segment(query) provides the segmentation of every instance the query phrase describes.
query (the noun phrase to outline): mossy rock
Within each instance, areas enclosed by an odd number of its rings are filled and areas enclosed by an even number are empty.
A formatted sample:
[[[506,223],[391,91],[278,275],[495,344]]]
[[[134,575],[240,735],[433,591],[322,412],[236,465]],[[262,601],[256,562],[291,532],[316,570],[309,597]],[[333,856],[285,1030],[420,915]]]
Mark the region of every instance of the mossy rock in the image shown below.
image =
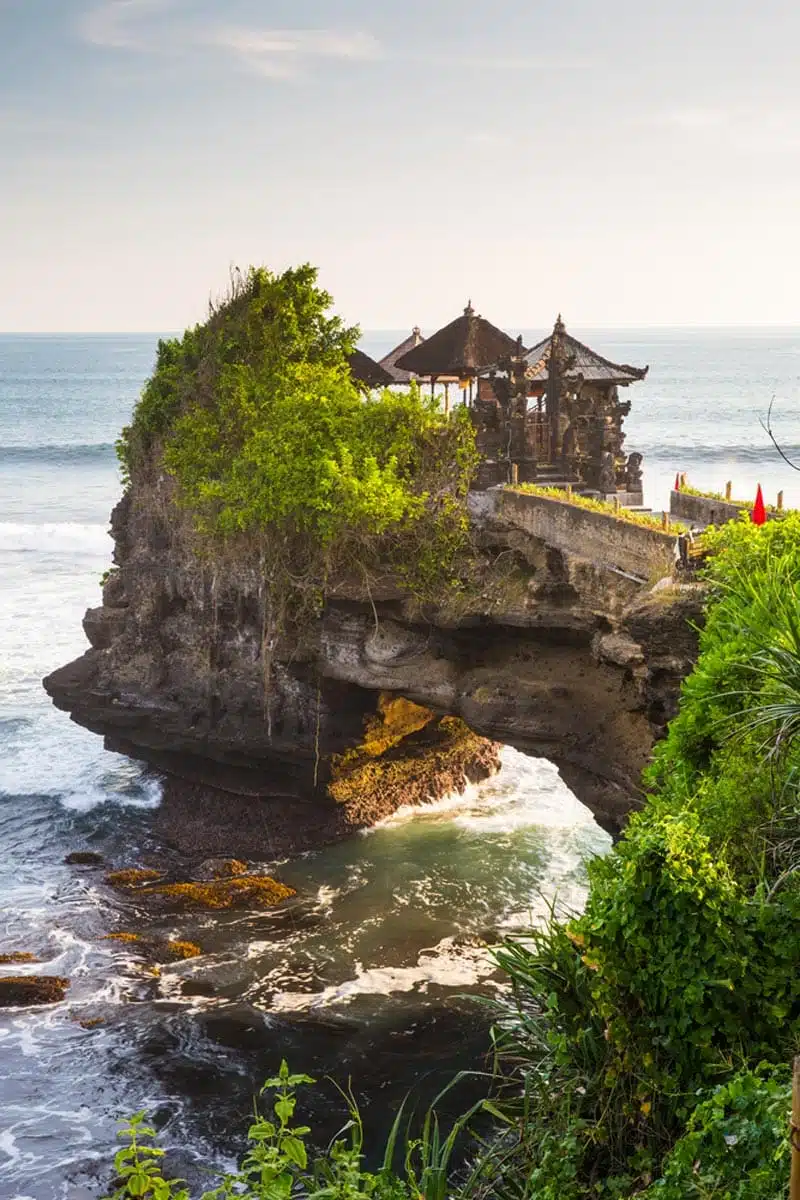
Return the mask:
[[[296,895],[295,890],[267,876],[237,876],[232,878],[203,882],[184,882],[147,887],[146,894],[173,901],[182,908],[219,910],[235,908],[271,908]]]
[[[37,963],[41,961],[37,956],[29,952],[10,952],[12,953],[0,954],[0,965],[5,965],[27,963]]]
[[[202,956],[202,951],[199,945],[188,940],[174,939],[152,938],[136,933],[121,932],[107,935],[105,939],[129,945],[138,945],[146,956],[157,961],[164,960],[180,961]]]
[[[97,866],[103,865],[105,860],[101,854],[89,851],[76,851],[65,856],[64,862],[68,865]]]
[[[55,976],[29,976],[17,977],[0,977],[0,1007],[9,1007],[52,1004],[62,1001],[71,982],[66,978]]]
[[[164,873],[155,869],[143,868],[126,868],[106,874],[105,882],[115,888],[131,888],[150,883],[162,878]]]
[[[229,859],[214,857],[203,861],[194,871],[195,879],[202,882],[224,879],[245,875],[252,872],[253,868],[243,861],[236,859]]]

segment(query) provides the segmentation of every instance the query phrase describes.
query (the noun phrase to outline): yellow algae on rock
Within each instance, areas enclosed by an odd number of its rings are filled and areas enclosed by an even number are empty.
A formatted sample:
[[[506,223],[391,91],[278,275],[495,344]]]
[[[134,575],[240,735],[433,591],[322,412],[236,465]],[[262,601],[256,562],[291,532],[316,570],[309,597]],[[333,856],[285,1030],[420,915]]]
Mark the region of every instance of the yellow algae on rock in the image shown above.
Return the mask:
[[[364,739],[357,749],[371,757],[379,757],[410,735],[423,729],[434,719],[434,713],[430,710],[404,698],[387,693],[381,693],[377,707],[377,715],[367,720]]]
[[[232,878],[207,882],[183,882],[150,887],[146,890],[148,895],[156,895],[169,898],[188,908],[226,909],[244,907],[271,908],[296,895],[295,890],[267,876],[238,876]]]
[[[110,873],[105,876],[105,882],[114,887],[136,887],[140,885],[150,883],[163,877],[163,872],[157,870],[144,868],[127,868]]]
[[[0,954],[0,965],[4,965],[26,963],[38,963],[40,960],[33,954],[29,952],[12,952],[5,954]]]
[[[249,869],[247,863],[234,859],[230,859],[222,863],[217,873],[217,878],[227,878],[237,876],[246,875]]]
[[[163,944],[165,950],[174,960],[185,960],[201,956],[202,952],[200,946],[193,942],[182,940],[169,940]]]
[[[177,960],[184,960],[200,956],[203,952],[198,944],[187,940],[150,937],[137,933],[121,932],[106,935],[104,940],[110,940],[119,942],[123,944],[133,944],[139,946],[143,953],[155,959],[166,958]]]
[[[34,976],[12,977],[0,977],[0,1007],[36,1005],[56,1003],[64,999],[64,994],[70,983],[68,978],[53,976]]]

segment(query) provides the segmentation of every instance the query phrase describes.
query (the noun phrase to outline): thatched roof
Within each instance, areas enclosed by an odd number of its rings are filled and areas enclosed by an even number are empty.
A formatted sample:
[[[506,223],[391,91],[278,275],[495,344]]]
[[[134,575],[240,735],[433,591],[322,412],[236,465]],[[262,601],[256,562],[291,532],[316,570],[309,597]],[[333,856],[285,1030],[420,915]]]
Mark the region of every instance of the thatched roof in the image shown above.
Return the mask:
[[[545,382],[549,376],[548,366],[554,337],[560,342],[560,354],[573,362],[564,373],[564,377],[569,380],[581,376],[586,383],[605,383],[624,386],[645,378],[650,367],[638,368],[623,364],[616,364],[603,357],[567,333],[559,314],[553,333],[530,349],[525,356],[526,366],[526,377],[533,382]]]
[[[513,338],[477,314],[469,303],[461,316],[397,359],[396,367],[420,375],[438,378],[446,376],[467,377],[515,352],[518,345]]]
[[[351,374],[355,382],[363,385],[370,389],[390,386],[394,381],[392,376],[377,362],[365,353],[357,349],[347,357]]]
[[[398,359],[419,345],[425,340],[422,335],[419,327],[415,325],[410,336],[403,341],[379,361],[379,365],[387,371],[395,383],[406,384],[417,378],[412,372],[399,368],[396,364]]]

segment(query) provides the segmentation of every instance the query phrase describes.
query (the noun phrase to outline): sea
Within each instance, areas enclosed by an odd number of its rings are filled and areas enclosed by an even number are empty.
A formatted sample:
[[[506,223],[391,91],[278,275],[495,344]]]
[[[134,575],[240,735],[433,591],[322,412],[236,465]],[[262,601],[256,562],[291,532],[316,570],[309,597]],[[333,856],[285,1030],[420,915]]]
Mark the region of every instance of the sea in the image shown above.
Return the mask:
[[[243,913],[160,918],[156,933],[196,940],[202,956],[155,971],[137,947],[107,939],[110,933],[141,929],[151,919],[105,884],[103,869],[67,866],[71,851],[93,850],[112,865],[158,855],[159,780],[51,707],[41,678],[87,649],[80,622],[85,609],[100,602],[100,577],[110,564],[109,513],[121,490],[113,446],[153,365],[157,335],[0,335],[0,953],[32,952],[39,964],[0,967],[0,974],[46,973],[70,978],[67,1000],[54,1006],[0,1010],[0,1200],[87,1200],[107,1193],[119,1119],[141,1109],[151,1114],[174,1168],[198,1186],[210,1186],[209,1168],[230,1165],[259,1084],[286,1056],[292,1068],[351,1085],[378,1135],[407,1092],[423,1104],[462,1066],[489,1070],[486,1033],[493,1002],[503,991],[488,948],[506,934],[524,935],[553,911],[579,911],[585,897],[587,861],[608,851],[610,841],[564,784],[552,764],[505,749],[500,775],[430,808],[400,812],[377,828],[344,843],[266,866],[298,890],[298,903],[281,913]],[[787,457],[800,465],[800,329],[574,331],[608,358],[650,368],[646,381],[630,389],[627,448],[644,453],[645,503],[661,510],[676,473],[685,472],[691,484],[751,498],[760,482],[769,501],[782,489],[788,504],[800,504],[800,474],[778,455],[761,424],[773,399],[773,428]],[[319,1136],[330,1136],[344,1119],[341,1098],[323,1081],[303,1101]],[[366,335],[362,348],[380,357],[405,335],[392,331]],[[524,331],[528,345],[545,331]]]

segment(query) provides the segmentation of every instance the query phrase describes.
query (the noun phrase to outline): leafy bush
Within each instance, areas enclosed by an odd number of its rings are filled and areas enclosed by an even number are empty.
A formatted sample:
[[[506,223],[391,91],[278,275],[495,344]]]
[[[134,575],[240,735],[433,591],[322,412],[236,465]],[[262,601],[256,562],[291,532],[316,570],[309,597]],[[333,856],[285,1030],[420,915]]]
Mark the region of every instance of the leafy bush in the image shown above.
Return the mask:
[[[349,1132],[349,1138],[338,1137],[321,1153],[315,1153],[309,1142],[310,1126],[294,1124],[298,1087],[315,1083],[305,1074],[291,1074],[284,1059],[277,1076],[266,1081],[260,1093],[274,1092],[271,1114],[263,1115],[255,1104],[254,1119],[247,1132],[251,1146],[236,1171],[225,1175],[217,1186],[203,1192],[200,1200],[225,1200],[228,1196],[246,1200],[352,1200],[362,1196],[380,1200],[451,1200],[495,1194],[486,1190],[484,1163],[461,1173],[462,1179],[456,1183],[452,1160],[457,1141],[475,1113],[492,1105],[480,1101],[454,1123],[447,1136],[443,1137],[433,1107],[427,1111],[419,1137],[407,1136],[402,1146],[397,1145],[404,1110],[402,1105],[385,1146],[382,1166],[375,1173],[364,1168],[364,1134],[360,1114],[351,1093],[341,1092],[347,1103],[349,1118],[342,1132]],[[153,1145],[156,1131],[144,1124],[144,1113],[138,1113],[124,1123],[119,1135],[128,1143],[114,1157],[118,1186],[109,1200],[133,1200],[136,1196],[155,1200],[192,1200],[181,1179],[164,1179],[161,1163],[166,1152]],[[400,1174],[394,1168],[395,1157],[401,1158]]]
[[[647,775],[652,794],[610,855],[589,865],[590,889],[584,915],[506,947],[497,956],[514,984],[514,1000],[498,1021],[498,1048],[524,1099],[506,1100],[509,1113],[523,1114],[514,1170],[532,1197],[709,1197],[772,1200],[786,1187],[785,1093],[768,1073],[752,1074],[759,1062],[786,1063],[800,1044],[800,997],[795,983],[800,952],[800,760],[800,517],[791,513],[784,521],[759,528],[743,522],[711,532],[710,599],[697,667],[684,685],[680,710]]]
[[[640,1195],[642,1200],[785,1200],[790,1166],[790,1150],[787,1127],[791,1099],[788,1079],[781,1073],[760,1070],[740,1072],[695,1108],[684,1135],[666,1157],[660,1179]]]
[[[318,608],[333,581],[352,575],[363,582],[373,570],[393,570],[411,591],[424,599],[440,598],[465,578],[471,552],[465,494],[477,462],[473,426],[463,407],[446,416],[414,387],[403,393],[366,394],[353,382],[346,357],[359,334],[328,313],[332,298],[317,286],[315,269],[305,266],[276,275],[260,268],[235,276],[230,294],[212,309],[208,320],[177,339],[160,342],[155,370],[117,447],[124,470],[135,485],[160,487],[163,473],[171,480],[174,502],[189,515],[203,550],[218,559],[225,549],[263,565],[265,644],[273,645],[282,629]]]

